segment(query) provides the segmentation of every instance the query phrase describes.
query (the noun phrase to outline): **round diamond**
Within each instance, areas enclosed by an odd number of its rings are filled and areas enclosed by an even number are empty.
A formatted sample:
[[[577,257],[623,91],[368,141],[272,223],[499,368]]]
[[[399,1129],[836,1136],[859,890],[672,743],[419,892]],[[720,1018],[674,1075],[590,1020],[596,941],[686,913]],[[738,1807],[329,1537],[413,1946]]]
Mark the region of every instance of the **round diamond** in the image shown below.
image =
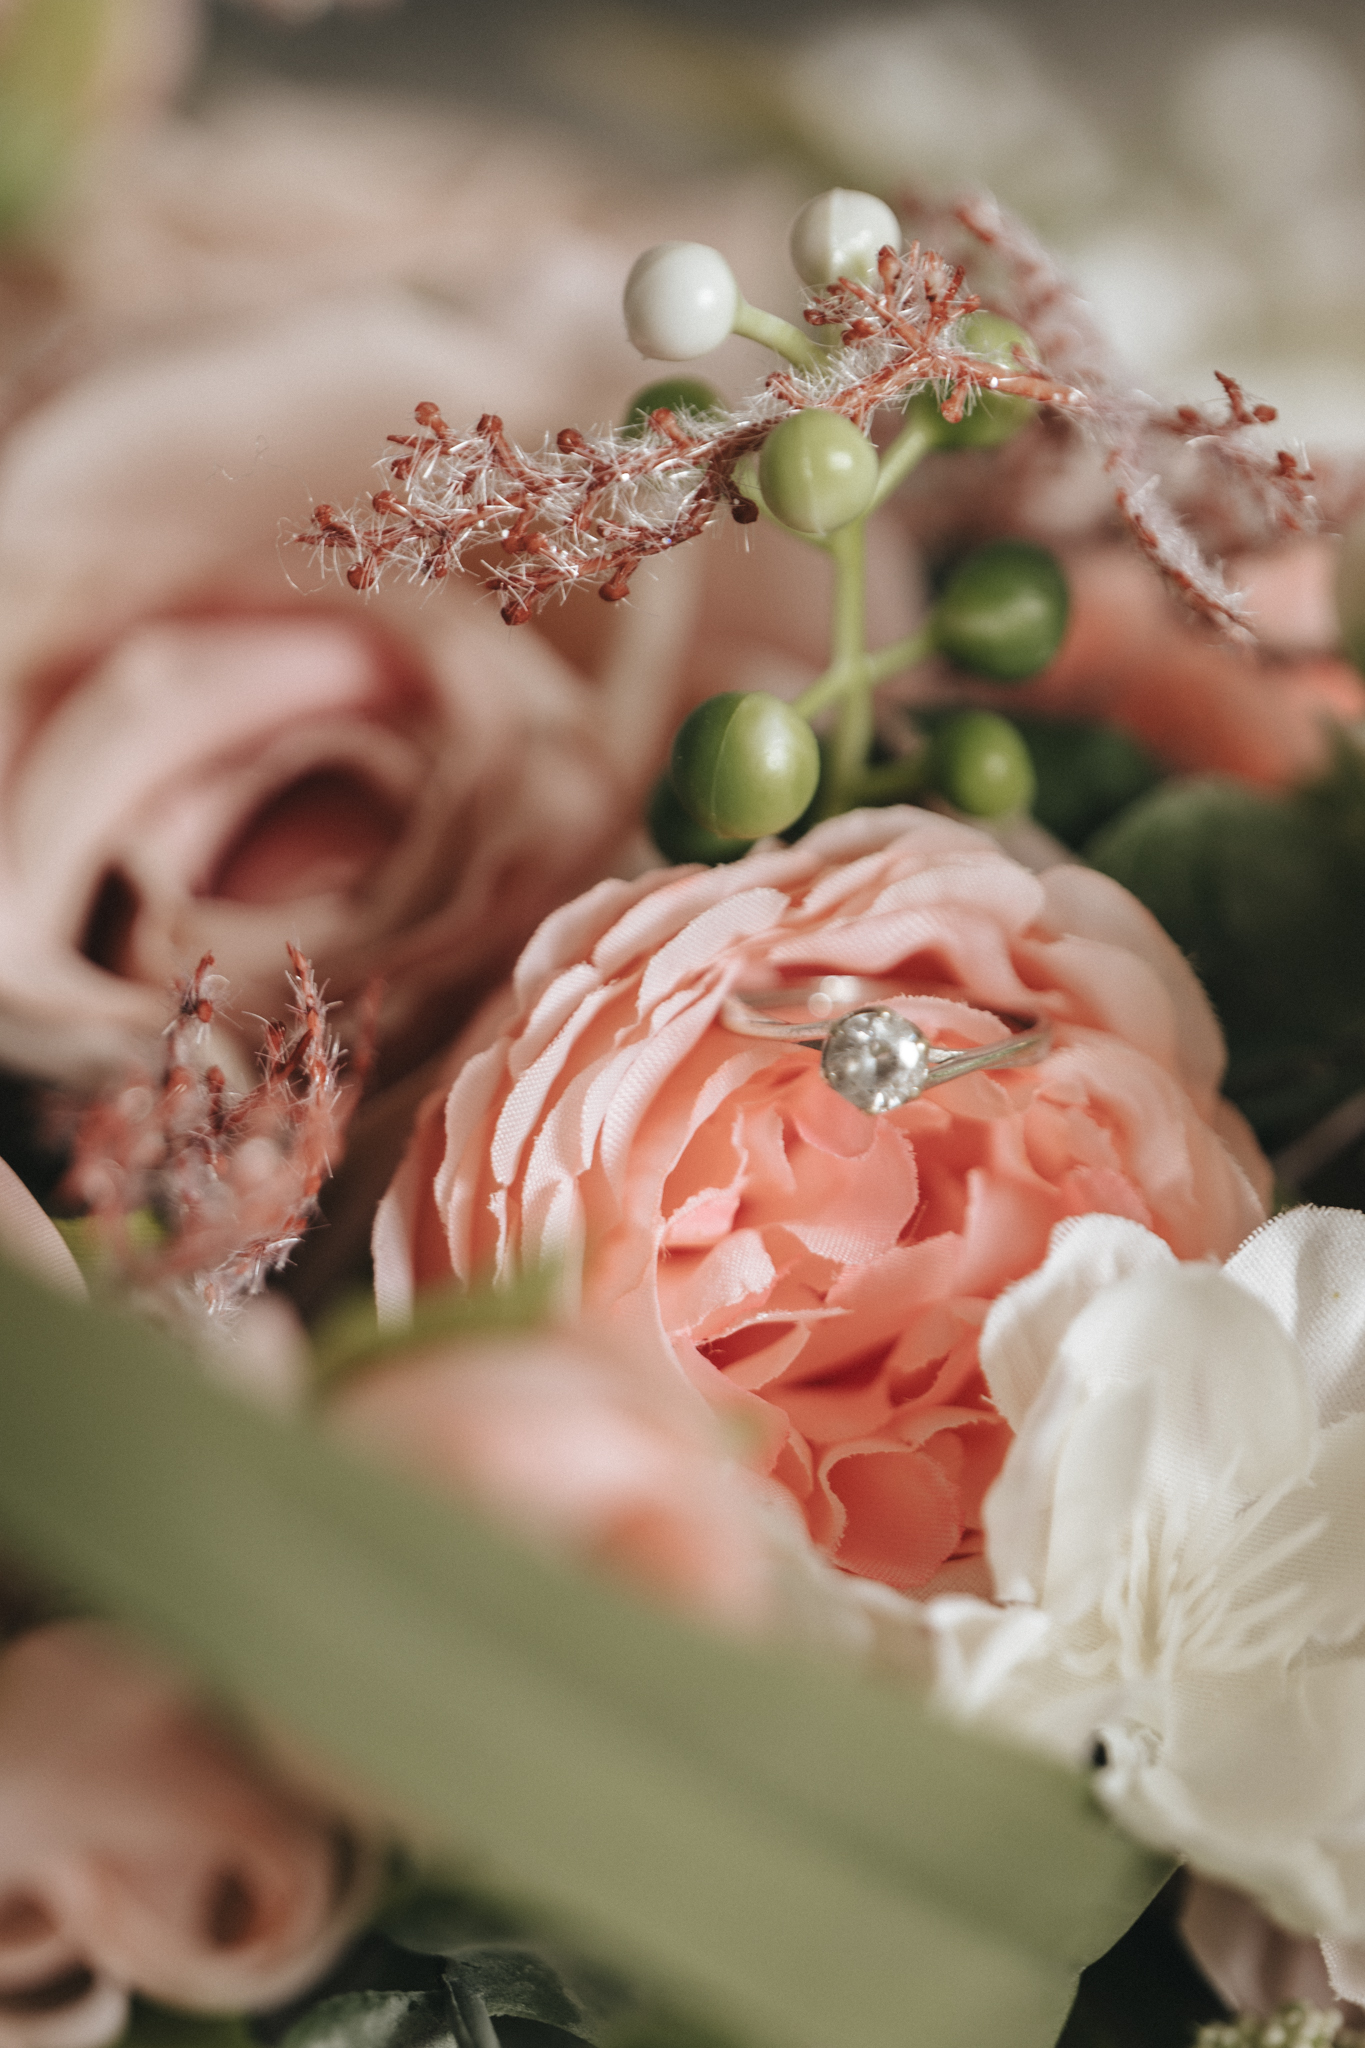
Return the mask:
[[[885,1008],[865,1008],[844,1016],[830,1029],[821,1058],[821,1075],[836,1091],[861,1110],[872,1113],[886,1112],[916,1098],[925,1086],[929,1075],[928,1042],[914,1024]]]

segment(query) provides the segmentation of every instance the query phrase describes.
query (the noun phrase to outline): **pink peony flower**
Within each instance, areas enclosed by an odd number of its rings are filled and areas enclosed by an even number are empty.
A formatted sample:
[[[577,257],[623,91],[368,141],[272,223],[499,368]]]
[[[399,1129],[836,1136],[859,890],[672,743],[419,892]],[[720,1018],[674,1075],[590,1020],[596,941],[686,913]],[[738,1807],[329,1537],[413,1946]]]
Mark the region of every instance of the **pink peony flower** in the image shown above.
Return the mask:
[[[701,1398],[748,1427],[752,1463],[788,1487],[820,1549],[846,1569],[908,1591],[973,1575],[981,1548],[981,1502],[1009,1440],[980,1373],[977,1336],[990,1300],[1041,1261],[1058,1219],[1096,1209],[1142,1220],[1185,1258],[1227,1254],[1263,1216],[1264,1162],[1216,1091],[1224,1054],[1218,1028],[1190,970],[1144,909],[1109,880],[1071,865],[1034,877],[975,831],[919,811],[858,812],[818,828],[793,849],[763,847],[729,868],[651,873],[634,884],[606,883],[548,919],[522,957],[506,1000],[458,1050],[454,1087],[429,1102],[375,1227],[376,1278],[384,1312],[401,1317],[416,1288],[558,1260],[593,1321],[641,1360],[669,1362]],[[735,1036],[719,1022],[726,991],[802,982],[829,972],[889,977],[907,992],[904,1007],[940,1044],[977,1045],[1002,1035],[995,1010],[1044,1012],[1056,1022],[1056,1048],[1036,1068],[965,1076],[880,1119],[860,1114],[821,1081],[816,1051]]]
[[[298,1992],[321,1973],[363,1914],[373,1893],[372,1859],[357,1856],[348,1834],[255,1767],[205,1717],[181,1685],[99,1623],[50,1624],[18,1639],[0,1658],[0,2042],[7,2048],[97,2048],[123,2032],[131,1990],[180,2006],[209,2011],[269,2005]]]

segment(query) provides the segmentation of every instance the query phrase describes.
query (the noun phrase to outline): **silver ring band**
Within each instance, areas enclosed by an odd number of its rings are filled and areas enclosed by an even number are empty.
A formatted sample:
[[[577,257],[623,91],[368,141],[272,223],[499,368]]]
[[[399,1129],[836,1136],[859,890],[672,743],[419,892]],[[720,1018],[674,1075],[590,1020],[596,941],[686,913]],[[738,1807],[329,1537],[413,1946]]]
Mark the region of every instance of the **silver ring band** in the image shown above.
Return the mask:
[[[979,1047],[952,1049],[933,1046],[917,1026],[886,1004],[905,997],[904,991],[858,977],[828,976],[815,983],[726,995],[721,1010],[721,1025],[737,1034],[821,1049],[821,1075],[835,1090],[860,1109],[876,1115],[912,1101],[929,1088],[982,1069],[1032,1064],[1045,1056],[1052,1042],[1052,1023],[1045,1018],[996,1012],[1011,1031],[1007,1037]],[[771,1013],[800,1008],[805,1018],[789,1020]],[[869,990],[882,994],[880,1003],[867,1001]]]

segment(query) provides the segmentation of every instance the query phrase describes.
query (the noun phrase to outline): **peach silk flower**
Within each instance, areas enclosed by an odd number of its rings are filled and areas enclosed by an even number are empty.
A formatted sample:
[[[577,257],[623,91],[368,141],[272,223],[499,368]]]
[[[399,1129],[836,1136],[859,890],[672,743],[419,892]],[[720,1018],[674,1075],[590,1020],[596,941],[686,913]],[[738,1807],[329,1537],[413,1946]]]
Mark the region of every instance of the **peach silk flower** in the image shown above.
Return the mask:
[[[348,1380],[330,1405],[330,1416],[349,1436],[401,1466],[481,1504],[542,1545],[618,1572],[646,1589],[724,1622],[749,1627],[764,1621],[771,1603],[768,1536],[750,1476],[730,1456],[720,1424],[687,1400],[674,1372],[651,1372],[583,1334],[547,1329],[433,1345],[401,1355]]]
[[[976,831],[920,811],[858,812],[817,828],[793,849],[762,847],[729,868],[671,870],[601,886],[549,918],[523,956],[504,1006],[461,1049],[454,1087],[429,1102],[375,1226],[376,1277],[383,1313],[400,1319],[415,1288],[559,1261],[591,1319],[640,1357],[664,1357],[711,1404],[748,1422],[753,1464],[777,1477],[802,1505],[813,1540],[843,1568],[905,1590],[972,1580],[981,1552],[981,1501],[1008,1443],[978,1367],[978,1332],[992,1297],[1039,1263],[1060,1217],[1097,1210],[1140,1219],[1185,1258],[1227,1254],[1262,1217],[1268,1173],[1236,1116],[1218,1101],[1222,1038],[1191,971],[1145,910],[1110,880],[1071,865],[1035,877]],[[906,991],[905,1009],[939,1044],[977,1045],[1002,1035],[997,1010],[1042,1012],[1056,1022],[1056,1048],[1035,1068],[965,1076],[880,1119],[859,1113],[823,1083],[815,1050],[735,1036],[719,1021],[724,994],[833,973],[889,977]]]
[[[0,2042],[7,2048],[97,2048],[122,2033],[132,1990],[181,2007],[214,2010],[267,2006],[295,1994],[320,1974],[371,1903],[374,1859],[358,1853],[348,1833],[259,1770],[207,1718],[181,1685],[101,1623],[69,1622],[45,1626],[17,1639],[0,1659]]]

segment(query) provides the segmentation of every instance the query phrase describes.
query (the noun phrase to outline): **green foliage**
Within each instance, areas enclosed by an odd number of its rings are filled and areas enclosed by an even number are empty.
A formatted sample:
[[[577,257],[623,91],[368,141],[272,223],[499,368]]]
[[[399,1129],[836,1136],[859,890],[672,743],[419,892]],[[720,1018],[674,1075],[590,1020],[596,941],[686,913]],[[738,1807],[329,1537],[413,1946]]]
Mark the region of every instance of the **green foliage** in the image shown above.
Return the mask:
[[[1273,1150],[1288,1142],[1365,1081],[1365,945],[1361,944],[1365,901],[1365,756],[1344,745],[1331,775],[1310,789],[1282,798],[1213,776],[1168,782],[1128,808],[1086,848],[1088,858],[1143,900],[1190,959],[1219,1015],[1230,1047],[1226,1090],[1250,1118],[1263,1144]]]
[[[907,2031],[942,2048],[976,2048],[985,2037],[1048,2048],[1065,2016],[1078,1968],[1106,1949],[1144,1903],[1167,1866],[1123,1839],[1094,1806],[1082,1777],[934,1721],[902,1693],[838,1667],[705,1635],[607,1585],[574,1574],[297,1423],[261,1412],[209,1382],[156,1331],[53,1296],[20,1273],[0,1271],[0,1525],[7,1548],[163,1644],[227,1694],[253,1704],[485,1877],[488,1885],[651,1981],[703,2022],[787,2048],[821,2048],[850,2036],[864,2048],[904,2048]]]
[[[1013,722],[1022,734],[1032,760],[1037,786],[1032,808],[1035,818],[1066,845],[1078,850],[1123,810],[1162,781],[1163,770],[1151,754],[1127,733],[1106,723],[1014,715]]]
[[[1179,1935],[1176,1923],[1184,1876],[1177,1874],[1111,1951],[1086,1970],[1058,2048],[1191,2048],[1197,2028],[1226,2015],[1221,2001],[1194,1964]]]
[[[761,692],[724,692],[706,700],[687,717],[674,740],[669,770],[673,789],[683,807],[707,832],[725,838],[750,840],[783,830],[801,816],[814,796],[820,777],[821,760],[818,742],[810,724],[781,699]]]
[[[245,2023],[238,2017],[186,2013],[139,1999],[133,2003],[128,2027],[118,2048],[259,2048]]]
[[[449,1994],[444,1990],[364,1990],[326,1998],[311,2007],[284,2036],[284,2048],[439,2048],[456,2048]]]
[[[1064,636],[1069,612],[1069,589],[1059,563],[1046,549],[1018,540],[996,540],[974,551],[953,569],[936,600],[931,621],[935,644],[956,666],[998,682],[1020,681],[1038,672],[1054,657]]]

